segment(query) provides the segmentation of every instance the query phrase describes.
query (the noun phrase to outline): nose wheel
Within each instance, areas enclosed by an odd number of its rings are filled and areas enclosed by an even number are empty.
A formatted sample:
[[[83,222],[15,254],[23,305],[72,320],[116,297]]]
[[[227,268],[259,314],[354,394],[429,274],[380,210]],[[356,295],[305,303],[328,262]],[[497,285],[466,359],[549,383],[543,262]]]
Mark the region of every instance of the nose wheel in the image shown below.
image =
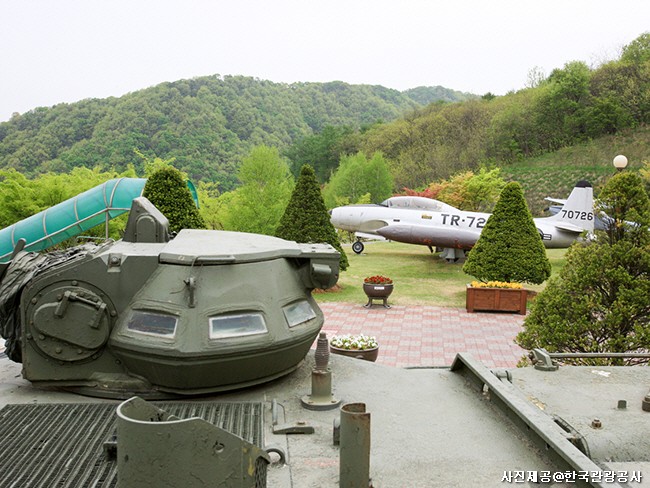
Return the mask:
[[[356,254],[360,254],[363,252],[364,248],[364,244],[360,241],[355,241],[352,245],[352,249]]]

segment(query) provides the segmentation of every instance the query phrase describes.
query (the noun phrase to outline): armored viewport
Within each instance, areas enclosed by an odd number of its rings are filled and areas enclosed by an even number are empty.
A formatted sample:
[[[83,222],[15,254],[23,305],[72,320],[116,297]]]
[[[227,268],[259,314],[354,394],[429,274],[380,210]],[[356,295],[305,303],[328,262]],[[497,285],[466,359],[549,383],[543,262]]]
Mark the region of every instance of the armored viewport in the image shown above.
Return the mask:
[[[590,482],[521,483],[526,486],[628,486],[625,482],[607,483],[594,479],[621,472],[650,474],[650,413],[641,408],[650,383],[650,370],[646,367],[561,367],[556,371],[540,371],[531,367],[491,372],[469,356],[458,356],[452,368],[424,369],[399,369],[340,356],[330,357],[334,391],[344,404],[363,402],[371,416],[370,476],[374,487],[491,487],[517,485],[518,481],[502,482],[503,476],[540,476],[568,471],[592,477]],[[340,417],[340,410],[314,411],[302,408],[300,398],[309,391],[314,357],[311,352],[302,366],[282,379],[244,390],[183,401],[198,412],[213,403],[251,402],[263,407],[263,447],[276,444],[286,455],[286,465],[268,467],[268,487],[339,487],[339,447],[332,445],[333,421]],[[12,424],[2,410],[0,443],[22,436],[28,455],[24,462],[12,458],[21,447],[1,445],[3,456],[1,485],[11,477],[12,481],[22,480],[22,486],[35,486],[33,463],[43,461],[34,454],[34,445],[52,445],[54,440],[47,430],[32,429],[28,418]],[[62,392],[46,392],[20,378],[20,366],[2,357],[0,361],[0,405],[62,402],[92,404],[104,401]],[[64,466],[46,467],[62,479],[82,469],[82,462],[105,464],[100,440],[93,455],[78,456],[73,447],[59,462]],[[314,434],[287,434],[277,426],[313,427]],[[76,416],[62,414],[60,418],[49,418],[48,423],[66,429]],[[619,400],[626,400],[626,408],[619,408]],[[21,436],[9,435],[20,428]],[[274,399],[280,407],[273,412]]]

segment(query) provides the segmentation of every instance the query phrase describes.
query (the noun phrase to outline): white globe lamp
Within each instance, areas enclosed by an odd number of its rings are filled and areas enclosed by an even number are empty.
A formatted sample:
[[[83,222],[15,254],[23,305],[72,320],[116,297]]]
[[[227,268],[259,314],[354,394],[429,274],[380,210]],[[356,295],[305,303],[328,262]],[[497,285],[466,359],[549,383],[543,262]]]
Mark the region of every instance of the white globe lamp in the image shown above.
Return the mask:
[[[628,164],[628,160],[626,156],[622,155],[617,155],[613,160],[613,164],[615,168],[619,171],[623,170],[627,165]]]

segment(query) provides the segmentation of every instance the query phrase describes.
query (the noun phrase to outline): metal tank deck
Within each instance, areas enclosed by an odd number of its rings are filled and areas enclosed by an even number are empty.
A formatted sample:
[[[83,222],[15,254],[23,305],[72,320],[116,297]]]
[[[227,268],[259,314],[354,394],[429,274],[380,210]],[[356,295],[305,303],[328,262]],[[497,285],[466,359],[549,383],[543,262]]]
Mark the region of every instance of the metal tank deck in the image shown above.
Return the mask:
[[[538,371],[532,368],[490,371],[468,355],[459,355],[451,368],[425,369],[399,369],[339,356],[330,356],[334,396],[344,404],[363,402],[371,417],[370,475],[373,487],[484,487],[522,484],[529,486],[643,486],[642,482],[623,482],[622,473],[634,476],[649,473],[650,412],[641,410],[641,403],[650,386],[650,370],[646,367],[562,367],[557,371]],[[286,466],[271,465],[268,471],[268,487],[336,487],[339,482],[339,447],[332,445],[333,425],[341,410],[313,411],[301,407],[301,397],[311,392],[311,374],[315,358],[312,350],[296,372],[267,384],[235,392],[186,400],[190,405],[217,402],[255,402],[263,405],[264,446],[277,445],[286,453]],[[19,365],[2,356],[0,360],[0,407],[10,404],[73,403],[120,403],[104,401],[58,391],[37,389],[21,377]],[[274,434],[274,422],[281,427],[314,427],[314,434]],[[574,446],[581,442],[589,446],[593,461]],[[0,486],[13,486],[3,474],[8,468],[0,465]],[[572,471],[578,479],[570,480],[556,475]],[[280,407],[274,419],[271,407],[274,399]],[[619,400],[627,400],[627,409],[619,408]],[[537,477],[537,484],[519,477]],[[600,419],[600,428],[591,426],[595,418]],[[543,481],[554,474],[557,481]],[[75,460],[65,459],[65,465],[74,464]],[[612,475],[614,482],[603,481]]]

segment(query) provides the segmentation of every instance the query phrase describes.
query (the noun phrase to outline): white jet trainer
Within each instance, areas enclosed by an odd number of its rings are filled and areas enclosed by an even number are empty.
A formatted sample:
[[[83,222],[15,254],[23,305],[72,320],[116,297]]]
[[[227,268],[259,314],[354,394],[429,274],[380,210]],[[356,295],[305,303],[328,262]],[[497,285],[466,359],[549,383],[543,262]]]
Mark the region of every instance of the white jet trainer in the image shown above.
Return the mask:
[[[463,255],[462,251],[471,249],[477,241],[484,226],[491,214],[476,212],[462,211],[437,200],[420,197],[400,196],[390,198],[377,205],[349,205],[335,208],[330,212],[332,224],[337,228],[357,233],[357,236],[378,236],[395,241],[428,246],[433,252],[433,247],[442,248],[444,257],[449,260],[454,260]],[[593,189],[587,181],[579,181],[572,191],[561,210],[551,217],[535,218],[534,222],[546,248],[567,248],[585,231],[594,232]],[[364,247],[360,241],[356,241],[353,245],[354,252],[361,253]],[[456,250],[462,250],[459,254]]]

